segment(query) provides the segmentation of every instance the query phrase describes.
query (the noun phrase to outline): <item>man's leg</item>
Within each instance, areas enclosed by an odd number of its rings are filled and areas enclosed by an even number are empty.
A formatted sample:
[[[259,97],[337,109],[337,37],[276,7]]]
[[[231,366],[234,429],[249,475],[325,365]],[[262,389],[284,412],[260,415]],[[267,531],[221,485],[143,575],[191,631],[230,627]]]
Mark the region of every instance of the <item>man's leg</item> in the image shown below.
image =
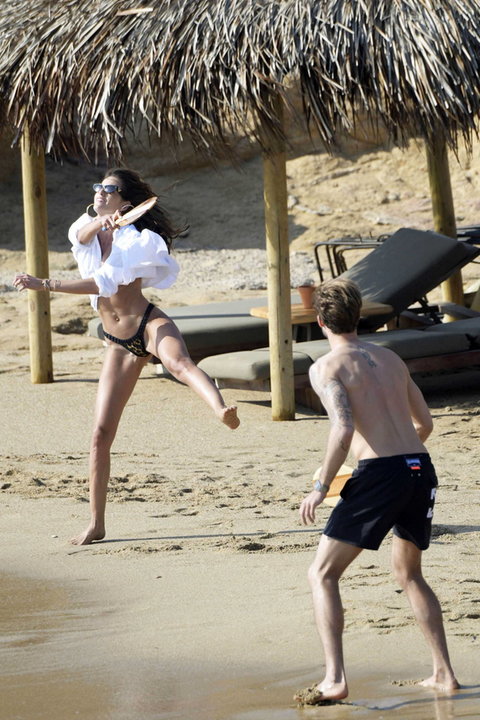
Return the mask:
[[[450,663],[440,604],[434,592],[426,582],[423,576],[421,568],[421,559],[422,553],[413,543],[395,536],[393,540],[392,557],[393,572],[397,581],[406,593],[416,619],[432,651],[433,663],[433,675],[420,684],[440,690],[451,691],[459,688],[459,684],[456,679]]]
[[[346,543],[322,535],[316,555],[308,574],[312,592],[316,624],[324,650],[326,667],[324,680],[318,684],[310,698],[303,697],[301,693],[295,698],[311,705],[327,700],[338,700],[347,697],[348,691],[344,667],[342,637],[344,622],[344,617],[339,588],[339,580],[346,568],[360,553],[362,549]]]

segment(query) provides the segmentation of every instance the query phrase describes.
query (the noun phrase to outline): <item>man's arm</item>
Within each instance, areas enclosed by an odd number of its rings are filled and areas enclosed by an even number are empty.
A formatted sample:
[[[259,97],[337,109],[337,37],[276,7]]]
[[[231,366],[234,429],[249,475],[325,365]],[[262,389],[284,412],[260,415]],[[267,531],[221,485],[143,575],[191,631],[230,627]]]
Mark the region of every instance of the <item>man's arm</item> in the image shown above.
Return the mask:
[[[330,430],[324,460],[318,482],[318,490],[314,490],[301,502],[300,513],[303,523],[313,522],[315,518],[315,509],[324,499],[332,482],[341,466],[345,461],[349,451],[354,432],[354,425],[351,407],[346,389],[340,380],[334,376],[323,379],[318,368],[313,367],[311,374],[311,384],[319,396],[327,412],[330,422]]]
[[[330,378],[320,392],[320,398],[327,412],[330,422],[330,430],[321,474],[319,479],[321,483],[329,486],[335,477],[340,467],[345,461],[349,451],[354,432],[354,425],[351,407],[346,389],[340,380],[336,378]]]
[[[411,416],[414,424],[415,429],[421,441],[424,442],[429,436],[433,429],[433,421],[428,407],[422,393],[409,375],[408,380],[408,396]]]

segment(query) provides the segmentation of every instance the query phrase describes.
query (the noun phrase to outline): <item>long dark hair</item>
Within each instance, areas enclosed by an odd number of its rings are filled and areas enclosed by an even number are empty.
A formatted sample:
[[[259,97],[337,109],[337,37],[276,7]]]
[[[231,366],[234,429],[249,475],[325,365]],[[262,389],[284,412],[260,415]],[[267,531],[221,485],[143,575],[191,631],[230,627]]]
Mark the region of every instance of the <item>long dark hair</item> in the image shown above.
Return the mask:
[[[113,168],[106,172],[105,177],[113,176],[118,179],[122,190],[120,195],[134,207],[138,205],[156,194],[148,183],[143,180],[137,172],[126,168]],[[153,207],[133,223],[137,230],[140,232],[144,229],[149,229],[161,235],[170,251],[173,239],[186,229],[185,227],[181,228],[174,227],[170,218],[157,201]]]

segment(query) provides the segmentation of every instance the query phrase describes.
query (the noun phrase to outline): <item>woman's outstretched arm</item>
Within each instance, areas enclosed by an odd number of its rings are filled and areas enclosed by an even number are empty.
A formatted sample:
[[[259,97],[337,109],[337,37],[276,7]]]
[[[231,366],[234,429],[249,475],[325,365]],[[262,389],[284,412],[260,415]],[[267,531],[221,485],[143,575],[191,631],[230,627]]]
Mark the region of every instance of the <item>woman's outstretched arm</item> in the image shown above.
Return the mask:
[[[26,273],[20,273],[15,276],[13,283],[17,290],[22,291],[26,289],[37,291],[50,291],[77,294],[99,294],[99,289],[94,279],[90,278],[74,280],[65,280],[43,279],[37,278]]]

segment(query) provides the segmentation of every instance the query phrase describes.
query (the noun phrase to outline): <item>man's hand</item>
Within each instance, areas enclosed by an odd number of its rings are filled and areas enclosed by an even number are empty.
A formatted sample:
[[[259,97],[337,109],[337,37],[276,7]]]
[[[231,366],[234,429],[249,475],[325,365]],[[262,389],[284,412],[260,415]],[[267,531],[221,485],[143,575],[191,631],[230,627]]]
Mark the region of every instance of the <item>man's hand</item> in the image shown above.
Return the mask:
[[[302,522],[305,525],[312,524],[315,520],[315,509],[324,499],[326,495],[326,491],[319,491],[313,490],[310,494],[305,497],[300,506],[299,511]]]

